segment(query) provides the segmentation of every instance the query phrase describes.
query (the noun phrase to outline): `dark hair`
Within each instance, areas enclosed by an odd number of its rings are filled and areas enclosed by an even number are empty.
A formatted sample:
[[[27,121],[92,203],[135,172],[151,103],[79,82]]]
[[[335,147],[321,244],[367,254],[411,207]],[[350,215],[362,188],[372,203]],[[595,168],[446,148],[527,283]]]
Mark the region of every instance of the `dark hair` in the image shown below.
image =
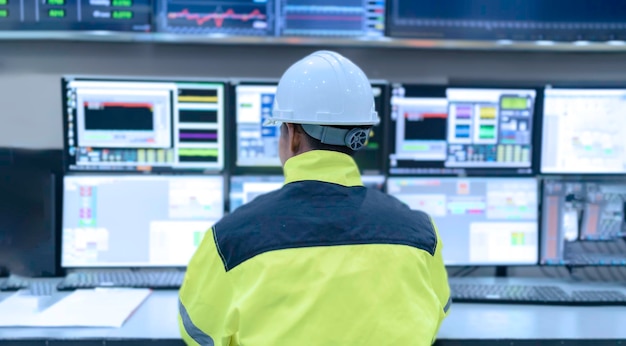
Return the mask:
[[[294,124],[295,128],[303,134],[306,139],[308,145],[311,149],[316,150],[323,150],[334,151],[346,154],[350,156],[354,156],[357,151],[355,151],[348,147],[347,146],[331,145],[323,143],[319,140],[312,137],[306,133],[300,124]],[[332,126],[341,129],[366,128],[370,128],[370,126]]]

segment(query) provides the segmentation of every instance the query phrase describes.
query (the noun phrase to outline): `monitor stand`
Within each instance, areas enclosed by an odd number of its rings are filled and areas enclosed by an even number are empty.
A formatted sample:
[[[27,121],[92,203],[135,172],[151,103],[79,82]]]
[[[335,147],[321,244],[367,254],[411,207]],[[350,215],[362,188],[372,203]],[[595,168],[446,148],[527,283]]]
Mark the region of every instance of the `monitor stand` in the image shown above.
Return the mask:
[[[495,277],[503,278],[508,276],[507,269],[509,268],[505,266],[496,266],[495,269]]]

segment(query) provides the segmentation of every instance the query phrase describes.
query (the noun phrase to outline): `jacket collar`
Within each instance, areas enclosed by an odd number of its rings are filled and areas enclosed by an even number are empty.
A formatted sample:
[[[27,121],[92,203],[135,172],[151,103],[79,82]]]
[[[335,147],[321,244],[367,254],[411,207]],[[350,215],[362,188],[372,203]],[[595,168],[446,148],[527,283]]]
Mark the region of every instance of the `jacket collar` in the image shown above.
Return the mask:
[[[284,166],[285,184],[298,181],[313,180],[336,184],[346,186],[363,186],[361,176],[358,167],[351,156],[341,153],[332,151],[320,150],[313,150],[295,156],[287,160]]]

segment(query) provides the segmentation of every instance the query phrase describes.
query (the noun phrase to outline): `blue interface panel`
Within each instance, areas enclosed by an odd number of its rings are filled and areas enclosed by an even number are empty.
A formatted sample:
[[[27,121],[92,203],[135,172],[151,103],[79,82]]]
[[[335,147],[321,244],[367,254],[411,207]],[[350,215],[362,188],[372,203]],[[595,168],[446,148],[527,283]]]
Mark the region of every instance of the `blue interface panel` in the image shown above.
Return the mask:
[[[390,0],[388,22],[390,37],[398,37],[432,39],[457,39],[523,41],[610,41],[626,39],[626,24],[624,20],[626,13],[626,7],[623,0],[551,0],[440,0],[436,1]]]
[[[279,35],[284,36],[360,37],[375,38],[384,36],[385,28],[385,0],[346,0],[342,1],[328,0],[280,0],[280,12]]]
[[[538,260],[538,188],[536,178],[415,178],[390,177],[387,181],[387,193],[399,199],[413,209],[424,211],[432,217],[437,226],[444,246],[443,251],[444,260],[447,265],[511,265],[536,264]]]

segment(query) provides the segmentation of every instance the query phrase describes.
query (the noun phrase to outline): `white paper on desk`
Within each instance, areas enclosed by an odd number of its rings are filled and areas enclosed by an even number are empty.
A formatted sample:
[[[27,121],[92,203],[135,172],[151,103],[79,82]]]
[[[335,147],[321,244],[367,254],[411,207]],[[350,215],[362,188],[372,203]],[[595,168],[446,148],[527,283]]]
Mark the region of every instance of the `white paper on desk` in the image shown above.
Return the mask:
[[[30,326],[36,319],[39,312],[39,305],[41,297],[31,295],[23,291],[19,291],[0,302],[0,327],[13,327]]]
[[[37,317],[34,325],[42,327],[121,327],[128,318],[141,304],[150,294],[152,290],[146,289],[112,289],[78,290],[69,295],[42,312]]]

